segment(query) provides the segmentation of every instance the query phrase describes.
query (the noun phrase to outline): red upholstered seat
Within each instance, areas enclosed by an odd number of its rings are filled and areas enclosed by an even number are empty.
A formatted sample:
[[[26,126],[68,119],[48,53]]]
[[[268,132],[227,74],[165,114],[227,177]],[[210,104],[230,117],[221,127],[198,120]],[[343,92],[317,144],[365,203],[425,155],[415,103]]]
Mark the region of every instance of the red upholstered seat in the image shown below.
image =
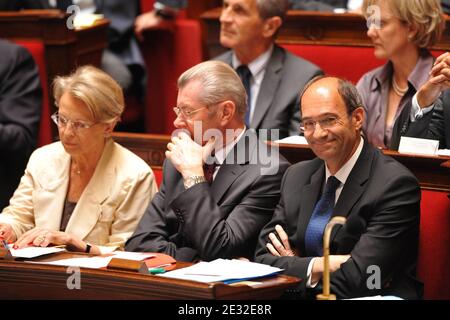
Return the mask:
[[[450,263],[450,200],[445,192],[439,192],[424,190],[422,191],[421,210],[420,233],[419,251],[418,268],[417,272],[418,276],[425,284],[425,292],[424,297],[427,299],[450,299],[450,275],[448,271]]]
[[[373,53],[373,48],[369,47],[334,46],[316,45],[301,45],[283,44],[282,46],[292,53],[296,55],[312,62],[319,66],[327,74],[344,78],[355,83],[359,80],[361,76],[372,69],[377,67],[385,63],[385,61],[376,59]]]
[[[42,108],[39,133],[38,146],[46,145],[52,142],[51,123],[50,117],[49,94],[47,84],[47,79],[48,79],[46,66],[45,49],[44,45],[41,41],[33,40],[17,40],[16,43],[28,49],[35,61],[38,66],[41,83],[43,91],[43,95]]]
[[[179,75],[189,68],[201,62],[202,58],[201,28],[200,23],[196,20],[177,18],[175,24],[175,30],[172,32],[165,30],[151,31],[146,36],[146,40],[141,46],[147,66],[148,74],[146,120],[146,130],[151,133],[166,134],[170,134],[173,130],[173,122],[175,118],[172,108],[176,105],[177,89],[176,83]]]

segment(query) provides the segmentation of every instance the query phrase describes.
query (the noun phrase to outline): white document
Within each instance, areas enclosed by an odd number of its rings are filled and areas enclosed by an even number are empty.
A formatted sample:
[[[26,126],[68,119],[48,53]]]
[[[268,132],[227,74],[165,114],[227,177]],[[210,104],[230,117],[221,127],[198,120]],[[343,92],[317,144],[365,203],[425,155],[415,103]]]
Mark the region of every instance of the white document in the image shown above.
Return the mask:
[[[300,136],[298,135],[296,136],[291,136],[278,140],[274,141],[277,143],[289,144],[302,145],[308,145],[308,144],[304,136]]]
[[[149,258],[154,257],[155,257],[155,254],[150,253],[134,252],[116,251],[111,254],[114,254],[113,258],[117,258],[122,259],[137,261],[142,261]]]
[[[418,138],[405,137],[401,137],[400,142],[398,153],[414,154],[431,155],[436,155],[439,147],[439,141],[437,140],[422,139]]]
[[[98,269],[104,267],[106,267],[114,256],[109,256],[107,257],[97,257],[75,258],[63,259],[59,260],[46,262],[33,262],[33,263],[50,265],[67,266],[71,266],[83,268],[89,268]]]
[[[22,258],[33,258],[53,253],[60,252],[65,250],[64,248],[50,247],[25,247],[27,248],[17,249],[10,249],[11,254],[13,257]]]
[[[437,155],[442,156],[450,156],[450,149],[440,149],[439,151],[438,149]]]
[[[283,269],[278,268],[263,264],[256,263],[238,260],[217,259],[211,262],[201,262],[189,267],[184,268],[157,275],[162,277],[178,279],[188,280],[206,283],[213,282],[221,282],[230,283],[238,281],[257,278],[276,274],[282,271]]]

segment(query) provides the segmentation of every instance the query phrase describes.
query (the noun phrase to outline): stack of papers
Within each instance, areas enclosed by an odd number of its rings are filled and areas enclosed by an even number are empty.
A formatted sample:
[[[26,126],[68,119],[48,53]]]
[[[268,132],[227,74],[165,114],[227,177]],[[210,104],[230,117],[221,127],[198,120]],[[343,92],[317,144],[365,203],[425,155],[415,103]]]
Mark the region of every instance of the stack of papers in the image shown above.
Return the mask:
[[[299,136],[299,135],[297,136],[291,136],[278,140],[274,141],[277,143],[289,144],[300,145],[308,145],[307,141],[304,136]]]
[[[272,275],[280,273],[283,269],[278,268],[267,265],[239,260],[218,259],[211,262],[200,262],[192,266],[157,275],[161,277],[179,279],[188,280],[206,283],[215,282],[224,282],[227,284],[240,281],[258,278]]]

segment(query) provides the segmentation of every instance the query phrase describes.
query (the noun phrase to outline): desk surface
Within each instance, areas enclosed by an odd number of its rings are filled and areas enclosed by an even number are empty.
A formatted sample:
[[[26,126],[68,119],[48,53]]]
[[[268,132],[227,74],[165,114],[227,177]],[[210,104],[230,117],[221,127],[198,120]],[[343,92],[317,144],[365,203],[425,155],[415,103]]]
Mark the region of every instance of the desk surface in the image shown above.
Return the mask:
[[[300,279],[282,275],[259,279],[257,284],[251,286],[238,284],[228,285],[221,283],[215,283],[209,284],[183,280],[169,279],[156,276],[123,271],[81,268],[81,275],[80,279],[81,289],[68,289],[67,282],[74,273],[68,272],[68,267],[39,264],[34,264],[29,262],[11,261],[0,260],[0,299],[274,299],[279,298],[286,289],[296,286],[300,283]],[[60,253],[52,255],[50,259],[78,257],[83,254]],[[178,267],[188,266],[188,263],[177,263]]]

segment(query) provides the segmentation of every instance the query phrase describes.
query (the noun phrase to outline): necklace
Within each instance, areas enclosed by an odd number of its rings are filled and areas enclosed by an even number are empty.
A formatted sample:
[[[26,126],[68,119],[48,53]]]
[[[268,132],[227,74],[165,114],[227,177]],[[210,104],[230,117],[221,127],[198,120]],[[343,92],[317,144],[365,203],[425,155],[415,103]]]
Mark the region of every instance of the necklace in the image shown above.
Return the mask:
[[[394,75],[392,78],[392,87],[394,91],[397,95],[401,97],[404,96],[408,89],[408,87],[407,85],[404,89],[400,88],[396,81]]]

